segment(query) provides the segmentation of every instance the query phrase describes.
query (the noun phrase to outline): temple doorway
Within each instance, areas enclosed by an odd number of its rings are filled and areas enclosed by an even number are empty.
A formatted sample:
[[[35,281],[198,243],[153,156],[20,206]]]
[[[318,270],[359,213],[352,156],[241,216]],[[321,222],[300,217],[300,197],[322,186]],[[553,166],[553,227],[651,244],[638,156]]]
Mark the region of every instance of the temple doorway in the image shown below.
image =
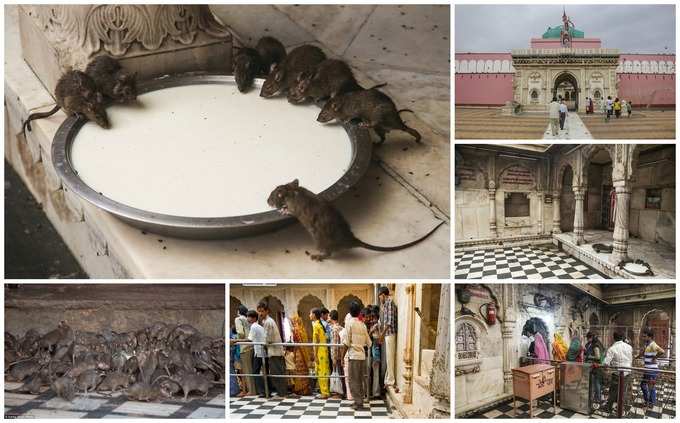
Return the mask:
[[[574,111],[578,110],[578,99],[580,90],[576,78],[571,74],[567,72],[562,72],[555,80],[553,91],[553,96],[558,98],[558,101],[563,98],[567,106],[570,111]]]
[[[567,166],[563,172],[562,176],[560,210],[560,230],[563,232],[573,232],[574,219],[575,213],[575,205],[573,187],[572,188],[573,180],[573,171],[571,166]]]
[[[363,303],[357,296],[351,294],[344,297],[339,301],[337,311],[338,309],[338,315],[339,323],[344,326],[345,318],[346,314],[349,313],[349,309],[351,302],[355,301],[360,304],[361,308],[365,307]]]

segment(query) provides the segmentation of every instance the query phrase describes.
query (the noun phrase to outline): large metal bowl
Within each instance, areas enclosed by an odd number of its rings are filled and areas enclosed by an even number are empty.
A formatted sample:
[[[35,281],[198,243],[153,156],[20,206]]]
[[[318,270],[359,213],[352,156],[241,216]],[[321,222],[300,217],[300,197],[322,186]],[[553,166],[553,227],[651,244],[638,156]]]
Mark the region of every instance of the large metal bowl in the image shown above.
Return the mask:
[[[72,142],[86,121],[84,117],[72,116],[64,121],[55,135],[52,146],[52,162],[65,187],[88,202],[110,213],[128,223],[143,230],[173,237],[197,239],[222,239],[249,236],[273,230],[292,222],[294,218],[282,215],[275,210],[248,215],[210,218],[176,216],[150,212],[122,204],[96,192],[81,179],[74,170],[70,159]],[[348,123],[344,127],[351,143],[352,157],[349,168],[340,179],[319,195],[327,201],[335,200],[361,179],[370,164],[372,145],[368,130]],[[139,94],[171,87],[190,85],[217,84],[235,84],[234,77],[225,75],[188,74],[159,78],[139,84],[138,90]],[[255,80],[256,88],[262,85],[263,80]]]

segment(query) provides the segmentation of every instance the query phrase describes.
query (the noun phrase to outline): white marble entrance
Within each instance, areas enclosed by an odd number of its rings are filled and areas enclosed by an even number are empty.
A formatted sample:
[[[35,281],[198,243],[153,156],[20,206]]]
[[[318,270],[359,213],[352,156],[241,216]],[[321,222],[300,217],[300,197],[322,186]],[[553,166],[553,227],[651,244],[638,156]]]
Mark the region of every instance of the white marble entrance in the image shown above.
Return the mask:
[[[558,136],[553,136],[551,130],[549,123],[544,133],[543,139],[594,139],[577,113],[569,112],[565,121],[564,129],[559,131]]]

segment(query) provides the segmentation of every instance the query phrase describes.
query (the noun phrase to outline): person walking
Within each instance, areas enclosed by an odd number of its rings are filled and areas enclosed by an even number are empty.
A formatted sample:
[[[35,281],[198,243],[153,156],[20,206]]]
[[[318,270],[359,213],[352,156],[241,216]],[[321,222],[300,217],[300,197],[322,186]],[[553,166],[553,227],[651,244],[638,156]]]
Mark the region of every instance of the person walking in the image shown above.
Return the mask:
[[[396,393],[400,392],[396,384],[395,373],[396,351],[397,315],[397,308],[389,294],[389,289],[383,286],[378,289],[380,304],[380,319],[381,325],[380,338],[384,343],[386,369],[384,383],[386,390],[388,386],[393,386]]]
[[[353,409],[358,410],[363,409],[363,403],[365,394],[364,389],[365,365],[366,355],[364,350],[365,346],[370,348],[372,344],[364,323],[358,319],[361,307],[355,300],[350,305],[350,313],[352,317],[347,328],[346,339],[343,341],[348,348],[350,381],[350,389],[353,399]]]
[[[257,305],[257,310],[265,332],[267,346],[266,350],[267,356],[265,359],[265,365],[270,375],[275,376],[285,376],[286,370],[283,347],[279,345],[268,345],[274,343],[282,343],[281,335],[278,327],[273,319],[269,315],[270,310],[267,303],[263,301]],[[287,385],[287,381],[285,377],[271,377],[271,384],[277,392],[277,396],[284,397],[288,394]]]
[[[563,98],[560,102],[559,109],[559,120],[560,130],[564,130],[564,126],[566,118],[567,118],[568,110],[567,106],[564,99]]]
[[[315,363],[315,371],[318,378],[318,383],[320,394],[319,399],[326,399],[330,396],[329,383],[329,362],[328,347],[315,345],[313,348],[312,362]],[[310,312],[309,318],[312,322],[312,342],[316,344],[327,344],[326,333],[321,322],[321,310],[318,308],[313,308]]]
[[[608,96],[606,101],[605,104],[605,122],[608,122],[613,112],[613,102],[611,98],[611,96]]]
[[[549,119],[552,135],[553,136],[557,136],[559,132],[558,133],[558,129],[560,114],[560,105],[557,101],[557,97],[553,97],[552,102],[548,105],[549,115]]]
[[[239,316],[235,318],[234,322],[238,340],[244,341],[249,339],[249,333],[251,325],[247,318],[248,309],[244,305],[240,305],[238,309]],[[240,344],[240,354],[241,372],[244,374],[253,374],[253,363],[254,351],[252,345]],[[237,396],[253,396],[257,395],[257,391],[254,378],[251,376],[243,376],[245,390]]]
[[[614,101],[613,107],[615,116],[617,119],[620,118],[621,112],[621,103],[618,97]]]
[[[605,366],[629,368],[632,367],[633,356],[632,347],[628,343],[624,342],[625,336],[618,331],[613,333],[614,343],[607,351],[604,361]],[[623,407],[625,412],[625,408],[628,402],[628,392],[630,384],[630,379],[631,375],[629,370],[625,370],[617,371],[615,368],[611,375],[608,398],[605,410],[607,413],[611,413],[613,403],[618,400],[618,395],[619,389],[623,390],[623,404],[618,404]],[[623,386],[619,387],[619,381],[620,373],[623,373]]]
[[[249,340],[254,343],[261,343],[266,342],[266,337],[264,329],[258,322],[258,313],[254,310],[249,310],[247,313],[247,317],[250,327],[248,337]],[[253,353],[252,372],[254,374],[261,374],[261,370],[265,363],[266,356],[264,346],[262,345],[253,345],[254,355]],[[265,395],[264,382],[264,378],[260,376],[256,376],[254,379],[256,390],[255,391],[257,395]]]
[[[654,334],[652,328],[645,328],[642,333],[642,338],[645,345],[641,350],[640,355],[636,358],[643,358],[644,362],[644,367],[649,370],[644,372],[640,385],[645,403],[645,407],[652,407],[656,404],[657,394],[655,384],[659,373],[658,358],[663,356],[666,352],[653,340]]]
[[[629,100],[626,105],[627,117],[630,118],[632,113],[632,102]]]

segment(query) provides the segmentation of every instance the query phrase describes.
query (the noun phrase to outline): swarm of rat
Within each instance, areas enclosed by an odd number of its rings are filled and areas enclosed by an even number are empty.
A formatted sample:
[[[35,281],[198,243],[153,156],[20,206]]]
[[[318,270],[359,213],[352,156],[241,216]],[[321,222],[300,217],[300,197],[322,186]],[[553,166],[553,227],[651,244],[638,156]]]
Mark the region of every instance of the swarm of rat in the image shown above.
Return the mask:
[[[31,328],[21,338],[5,331],[5,377],[7,381],[24,382],[15,392],[40,393],[42,386],[49,386],[59,397],[72,402],[77,392],[89,393],[93,391],[109,392],[124,391],[128,398],[140,401],[155,401],[181,395],[186,402],[190,393],[206,396],[213,384],[224,383],[225,373],[225,339],[205,336],[188,324],[173,325],[159,322],[137,331],[122,333],[105,330],[101,333],[74,330],[63,320],[57,328],[43,335]]]
[[[55,88],[56,106],[50,111],[30,114],[24,123],[22,130],[25,136],[26,129],[31,130],[30,121],[48,117],[63,109],[67,116],[78,115],[96,123],[104,129],[110,128],[106,107],[113,103],[128,103],[136,101],[137,95],[137,75],[124,70],[118,60],[106,55],[101,55],[96,57],[89,63],[84,71],[74,70],[69,70],[60,77]]]

